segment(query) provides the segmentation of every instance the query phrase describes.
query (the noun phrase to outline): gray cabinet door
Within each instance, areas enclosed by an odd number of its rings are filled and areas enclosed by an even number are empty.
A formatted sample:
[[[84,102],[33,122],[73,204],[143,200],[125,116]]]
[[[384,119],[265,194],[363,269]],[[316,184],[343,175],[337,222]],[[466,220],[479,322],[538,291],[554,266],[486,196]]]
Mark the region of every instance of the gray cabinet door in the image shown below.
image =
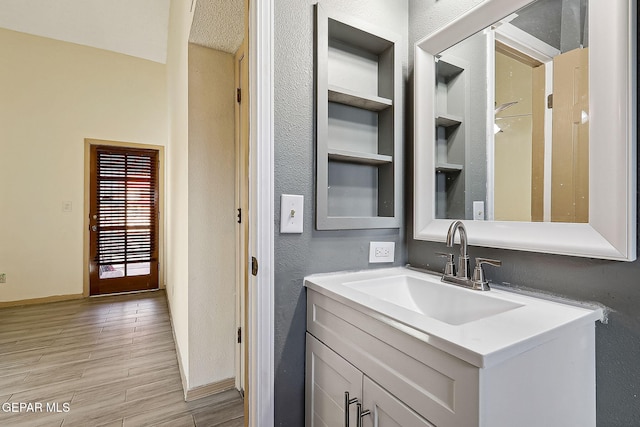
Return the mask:
[[[341,427],[345,425],[344,409],[345,392],[349,392],[350,397],[362,400],[362,384],[363,374],[351,364],[323,344],[307,332],[306,349],[306,427]],[[356,404],[351,404],[350,409],[350,427],[356,427]]]
[[[370,414],[363,416],[363,427],[436,427],[430,423],[400,401],[367,377],[363,378],[363,394],[364,398],[363,405],[363,410],[369,410]]]

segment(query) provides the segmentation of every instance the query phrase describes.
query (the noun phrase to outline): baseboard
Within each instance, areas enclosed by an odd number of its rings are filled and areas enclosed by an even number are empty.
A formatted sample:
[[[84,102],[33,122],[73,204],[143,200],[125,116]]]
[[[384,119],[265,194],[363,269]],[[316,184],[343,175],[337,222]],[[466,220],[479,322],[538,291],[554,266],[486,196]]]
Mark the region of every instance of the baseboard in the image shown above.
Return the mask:
[[[182,365],[180,349],[175,334],[175,330],[172,315],[170,299],[169,299],[167,294],[167,304],[169,308],[169,314],[171,329],[176,349],[176,354],[184,395],[185,401],[191,401],[195,400],[235,388],[235,378],[230,378],[190,389],[187,388],[188,383],[187,382]]]
[[[176,357],[179,369],[183,391],[185,398],[185,402],[187,399],[187,383],[186,378],[182,364],[181,354],[177,338],[176,339],[174,324],[172,316],[171,304],[168,295],[166,295],[166,299],[168,307],[169,317],[171,330],[176,351]]]
[[[229,390],[235,389],[235,378],[230,378],[216,382],[193,388],[189,390],[185,393],[185,401],[191,401],[196,400]]]
[[[21,306],[47,303],[63,301],[80,299],[84,298],[84,294],[70,294],[68,295],[59,295],[37,298],[21,300],[11,301],[0,301],[0,308]]]

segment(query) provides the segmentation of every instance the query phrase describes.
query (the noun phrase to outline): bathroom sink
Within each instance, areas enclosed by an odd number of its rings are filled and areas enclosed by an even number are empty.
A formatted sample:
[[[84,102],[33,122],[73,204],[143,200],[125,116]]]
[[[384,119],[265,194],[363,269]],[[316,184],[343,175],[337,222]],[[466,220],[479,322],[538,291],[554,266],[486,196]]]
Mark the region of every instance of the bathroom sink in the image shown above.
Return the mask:
[[[403,275],[342,283],[345,287],[350,288],[374,298],[382,300],[451,325],[460,325],[521,307],[523,305],[511,301],[495,298],[483,293],[425,279]]]
[[[492,366],[511,357],[515,354],[531,350],[542,343],[559,337],[562,330],[574,328],[602,318],[603,312],[600,307],[580,306],[548,296],[538,297],[495,287],[486,292],[468,289],[441,282],[440,276],[417,271],[402,267],[394,267],[351,272],[341,272],[317,274],[305,277],[305,285],[311,292],[333,300],[412,336],[478,367]],[[326,316],[321,306],[307,308],[312,317],[308,318],[307,322],[332,323],[331,318]]]

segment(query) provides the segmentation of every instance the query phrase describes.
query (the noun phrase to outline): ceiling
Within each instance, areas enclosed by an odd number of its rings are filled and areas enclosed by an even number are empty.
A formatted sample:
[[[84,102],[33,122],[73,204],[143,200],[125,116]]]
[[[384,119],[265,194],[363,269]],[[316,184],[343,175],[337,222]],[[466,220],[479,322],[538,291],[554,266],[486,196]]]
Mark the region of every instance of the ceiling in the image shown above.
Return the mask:
[[[0,27],[12,30],[122,53],[161,63],[166,63],[170,0],[1,0],[0,5]],[[231,53],[235,52],[241,43],[244,31],[244,0],[197,0],[190,42]]]
[[[235,53],[242,43],[244,32],[244,0],[197,0],[195,11],[189,42],[229,53]]]

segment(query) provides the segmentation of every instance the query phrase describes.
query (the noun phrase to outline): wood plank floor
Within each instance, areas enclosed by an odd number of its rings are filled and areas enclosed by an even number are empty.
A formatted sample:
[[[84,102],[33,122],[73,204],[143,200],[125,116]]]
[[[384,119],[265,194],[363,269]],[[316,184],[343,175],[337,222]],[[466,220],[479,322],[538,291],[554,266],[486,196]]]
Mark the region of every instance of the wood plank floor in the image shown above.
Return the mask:
[[[0,426],[21,427],[58,426],[127,426],[209,426],[232,427],[244,426],[242,398],[236,390],[185,403],[164,291],[150,292],[0,309]]]

